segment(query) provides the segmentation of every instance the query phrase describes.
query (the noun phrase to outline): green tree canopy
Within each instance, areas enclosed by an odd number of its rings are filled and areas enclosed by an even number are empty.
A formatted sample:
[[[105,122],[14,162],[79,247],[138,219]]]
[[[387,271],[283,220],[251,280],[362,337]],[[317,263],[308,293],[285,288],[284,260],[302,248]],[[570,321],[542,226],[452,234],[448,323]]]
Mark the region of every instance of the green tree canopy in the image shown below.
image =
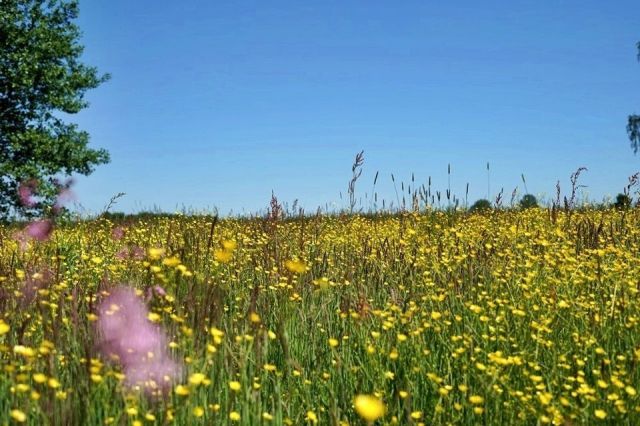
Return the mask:
[[[470,207],[469,211],[472,212],[483,212],[488,211],[492,209],[491,203],[489,200],[485,199],[479,199]]]
[[[96,165],[108,162],[110,158],[105,150],[88,148],[89,135],[75,124],[63,121],[64,114],[74,114],[89,106],[84,97],[87,90],[95,88],[108,79],[110,75],[98,73],[97,69],[81,63],[83,47],[80,43],[81,32],[74,21],[78,15],[78,0],[0,0],[0,217],[8,215],[12,211],[30,213],[55,198],[57,177],[78,174],[89,175]],[[35,183],[35,191],[41,201],[33,205],[21,205],[18,188],[25,182]]]
[[[640,148],[640,115],[633,114],[628,117],[628,121],[627,128],[628,135],[631,142],[631,146],[636,154]],[[640,42],[636,45],[638,49],[638,59],[640,62]]]

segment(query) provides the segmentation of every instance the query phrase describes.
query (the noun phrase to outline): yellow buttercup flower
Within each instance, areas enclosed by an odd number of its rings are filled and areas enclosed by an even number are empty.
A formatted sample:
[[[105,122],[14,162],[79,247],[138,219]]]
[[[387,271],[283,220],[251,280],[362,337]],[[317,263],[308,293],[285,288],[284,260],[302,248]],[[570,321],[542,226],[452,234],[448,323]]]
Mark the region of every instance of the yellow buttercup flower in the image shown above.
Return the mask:
[[[206,377],[204,374],[200,373],[193,373],[189,378],[189,383],[196,386],[202,384]]]
[[[285,266],[289,271],[300,274],[306,271],[307,267],[305,263],[301,261],[296,259],[297,260],[289,260],[285,262]]]
[[[27,418],[27,415],[22,411],[18,409],[14,409],[10,411],[10,414],[11,418],[20,423],[25,422]]]
[[[5,334],[10,330],[10,326],[3,321],[4,320],[0,320],[0,335],[4,335]]]
[[[354,406],[357,413],[364,419],[369,422],[372,422],[383,416],[385,412],[385,406],[383,402],[379,399],[373,396],[369,395],[358,395],[354,400]]]

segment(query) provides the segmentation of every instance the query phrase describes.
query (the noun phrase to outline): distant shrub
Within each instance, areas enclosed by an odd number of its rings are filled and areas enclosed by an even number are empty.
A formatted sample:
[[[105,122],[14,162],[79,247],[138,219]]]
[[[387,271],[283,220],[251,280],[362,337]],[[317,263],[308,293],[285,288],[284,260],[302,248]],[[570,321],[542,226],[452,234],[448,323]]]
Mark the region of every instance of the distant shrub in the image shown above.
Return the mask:
[[[489,200],[485,199],[479,199],[471,206],[470,211],[471,212],[476,212],[487,211],[492,209],[491,203]]]
[[[530,194],[525,194],[522,198],[519,203],[519,206],[523,209],[535,208],[539,206],[538,205],[537,199],[534,195]]]
[[[628,209],[631,205],[631,198],[626,194],[619,193],[616,197],[616,200],[614,204],[614,207],[618,209]]]
[[[101,214],[101,217],[108,219],[112,221],[117,221],[125,219],[126,216],[124,212],[112,212],[106,211]]]

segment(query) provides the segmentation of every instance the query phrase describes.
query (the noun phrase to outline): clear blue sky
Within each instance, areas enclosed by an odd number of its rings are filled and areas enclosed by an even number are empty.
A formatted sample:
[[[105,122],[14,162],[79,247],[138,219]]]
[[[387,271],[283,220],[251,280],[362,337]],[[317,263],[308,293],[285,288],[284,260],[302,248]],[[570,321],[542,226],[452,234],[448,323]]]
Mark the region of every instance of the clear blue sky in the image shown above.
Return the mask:
[[[418,183],[431,176],[435,188],[446,189],[448,162],[452,166],[452,191],[462,195],[468,181],[471,199],[487,196],[486,161],[491,162],[491,196],[502,186],[509,195],[516,185],[523,191],[520,173],[526,175],[529,192],[552,196],[557,178],[567,190],[569,174],[581,165],[589,168],[581,180],[592,199],[619,193],[630,175],[640,169],[640,156],[634,156],[625,132],[627,115],[640,112],[640,70],[635,43],[640,40],[640,2],[633,0],[612,2],[596,1],[382,1],[269,1],[212,2],[203,0],[163,1],[81,1],[80,25],[84,33],[85,61],[112,75],[112,80],[87,94],[91,107],[72,118],[92,135],[91,146],[109,149],[113,161],[88,177],[79,177],[76,188],[80,203],[91,211],[99,211],[116,192],[128,193],[114,209],[133,212],[154,207],[172,211],[185,206],[203,210],[217,206],[222,214],[252,212],[267,206],[272,190],[283,201],[298,199],[307,210],[333,203],[345,207],[338,194],[346,192],[353,155],[364,149],[366,160],[357,193],[370,192],[376,171],[380,172],[378,192],[389,201],[396,200],[389,174],[407,182],[413,172]]]

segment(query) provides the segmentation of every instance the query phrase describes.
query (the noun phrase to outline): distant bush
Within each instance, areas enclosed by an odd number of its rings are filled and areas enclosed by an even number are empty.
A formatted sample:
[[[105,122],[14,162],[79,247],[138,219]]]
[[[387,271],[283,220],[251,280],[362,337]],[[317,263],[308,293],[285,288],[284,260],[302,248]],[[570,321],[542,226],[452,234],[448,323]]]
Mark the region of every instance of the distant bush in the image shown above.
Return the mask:
[[[113,212],[105,211],[107,212],[103,212],[100,216],[106,219],[108,219],[112,221],[117,221],[125,219],[127,215],[123,212]]]
[[[614,207],[618,209],[628,209],[631,205],[631,199],[628,195],[620,193],[616,196],[616,200],[614,204]]]
[[[538,207],[538,204],[537,199],[534,195],[530,194],[525,194],[522,198],[519,203],[520,208],[525,209]]]
[[[470,211],[471,212],[476,212],[487,211],[492,209],[491,203],[489,200],[485,199],[479,199],[471,206]]]

